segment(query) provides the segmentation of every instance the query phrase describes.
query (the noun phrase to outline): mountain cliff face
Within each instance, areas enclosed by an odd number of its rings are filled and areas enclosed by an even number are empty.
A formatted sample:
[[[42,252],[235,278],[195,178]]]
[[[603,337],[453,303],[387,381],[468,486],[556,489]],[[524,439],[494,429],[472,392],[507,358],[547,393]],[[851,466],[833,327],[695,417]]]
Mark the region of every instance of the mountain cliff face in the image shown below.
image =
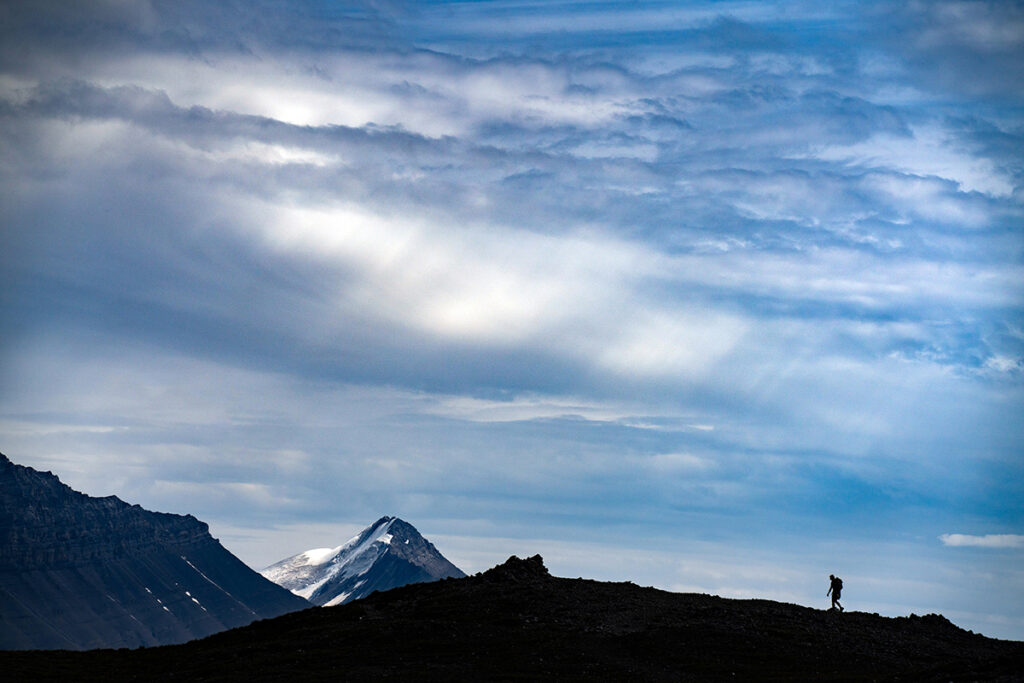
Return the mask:
[[[552,577],[538,556],[526,559],[513,558],[499,567],[465,579],[410,585],[343,605],[291,614],[178,646],[135,651],[71,653],[0,653],[0,671],[17,672],[13,680],[106,681],[114,670],[122,681],[361,681],[365,680],[522,681],[931,681],[1020,681],[1024,665],[1024,643],[993,640],[958,628],[939,615],[892,618],[852,611],[838,613],[764,600],[730,600],[707,595],[670,593],[637,585]]]
[[[271,565],[261,572],[263,576],[317,605],[337,605],[364,597],[375,591],[382,591],[413,583],[431,582],[444,578],[459,578],[465,575],[438,552],[413,526],[398,518],[384,516],[342,546],[309,550]]]
[[[0,453],[0,649],[74,649],[132,647],[178,643],[308,607],[308,603],[257,575],[210,536],[207,525],[191,516],[151,512],[113,497],[96,498],[74,491],[52,474],[16,465]]]

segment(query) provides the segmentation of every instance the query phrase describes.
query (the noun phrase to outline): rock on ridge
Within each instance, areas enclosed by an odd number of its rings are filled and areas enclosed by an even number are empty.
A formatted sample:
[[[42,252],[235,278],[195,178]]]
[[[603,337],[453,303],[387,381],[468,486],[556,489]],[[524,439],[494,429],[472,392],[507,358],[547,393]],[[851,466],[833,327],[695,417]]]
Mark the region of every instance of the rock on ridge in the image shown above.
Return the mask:
[[[547,579],[552,578],[544,563],[543,558],[538,554],[525,559],[512,555],[502,564],[494,567],[482,573],[483,578],[493,581],[523,582]]]

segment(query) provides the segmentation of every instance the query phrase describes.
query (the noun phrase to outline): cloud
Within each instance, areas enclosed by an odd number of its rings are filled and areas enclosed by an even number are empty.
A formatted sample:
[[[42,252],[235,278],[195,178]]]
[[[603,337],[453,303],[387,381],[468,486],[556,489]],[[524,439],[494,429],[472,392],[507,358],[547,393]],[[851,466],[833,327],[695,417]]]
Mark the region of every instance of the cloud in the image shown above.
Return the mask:
[[[884,167],[919,176],[932,176],[952,180],[964,191],[976,191],[998,197],[1011,196],[1015,186],[1013,179],[1004,173],[989,159],[980,159],[963,150],[951,140],[943,140],[944,130],[917,130],[912,138],[883,136],[852,145],[831,147],[815,151],[813,156],[826,160],[833,160],[868,168]]]
[[[939,537],[944,545],[954,547],[1012,548],[1024,548],[1024,535],[1004,534],[973,535],[957,534],[944,534]]]
[[[1024,92],[1024,82],[1016,66],[1024,55],[1024,12],[1017,3],[988,0],[958,0],[934,2],[912,1],[892,4],[880,12],[890,30],[883,32],[888,47],[903,58],[923,84],[998,100],[1003,99],[1019,102]]]

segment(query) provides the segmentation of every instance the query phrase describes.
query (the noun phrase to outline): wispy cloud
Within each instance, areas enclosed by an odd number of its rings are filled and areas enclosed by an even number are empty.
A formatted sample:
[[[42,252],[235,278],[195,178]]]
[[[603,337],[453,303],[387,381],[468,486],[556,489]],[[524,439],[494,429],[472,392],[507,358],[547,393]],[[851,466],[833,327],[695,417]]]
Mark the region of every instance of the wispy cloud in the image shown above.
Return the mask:
[[[957,534],[944,534],[939,537],[944,545],[952,547],[1011,548],[1024,548],[1024,535],[1006,534],[973,535]]]

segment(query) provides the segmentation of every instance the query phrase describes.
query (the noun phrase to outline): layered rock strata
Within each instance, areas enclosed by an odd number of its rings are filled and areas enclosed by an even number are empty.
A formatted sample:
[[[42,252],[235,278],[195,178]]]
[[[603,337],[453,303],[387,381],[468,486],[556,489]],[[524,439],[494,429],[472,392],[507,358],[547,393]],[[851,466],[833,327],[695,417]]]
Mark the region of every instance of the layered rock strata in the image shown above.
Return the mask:
[[[207,525],[191,516],[152,512],[112,496],[97,498],[74,491],[52,474],[14,464],[0,453],[0,649],[79,649],[133,647],[179,643],[307,607],[309,603],[267,580],[241,562],[210,535]]]

